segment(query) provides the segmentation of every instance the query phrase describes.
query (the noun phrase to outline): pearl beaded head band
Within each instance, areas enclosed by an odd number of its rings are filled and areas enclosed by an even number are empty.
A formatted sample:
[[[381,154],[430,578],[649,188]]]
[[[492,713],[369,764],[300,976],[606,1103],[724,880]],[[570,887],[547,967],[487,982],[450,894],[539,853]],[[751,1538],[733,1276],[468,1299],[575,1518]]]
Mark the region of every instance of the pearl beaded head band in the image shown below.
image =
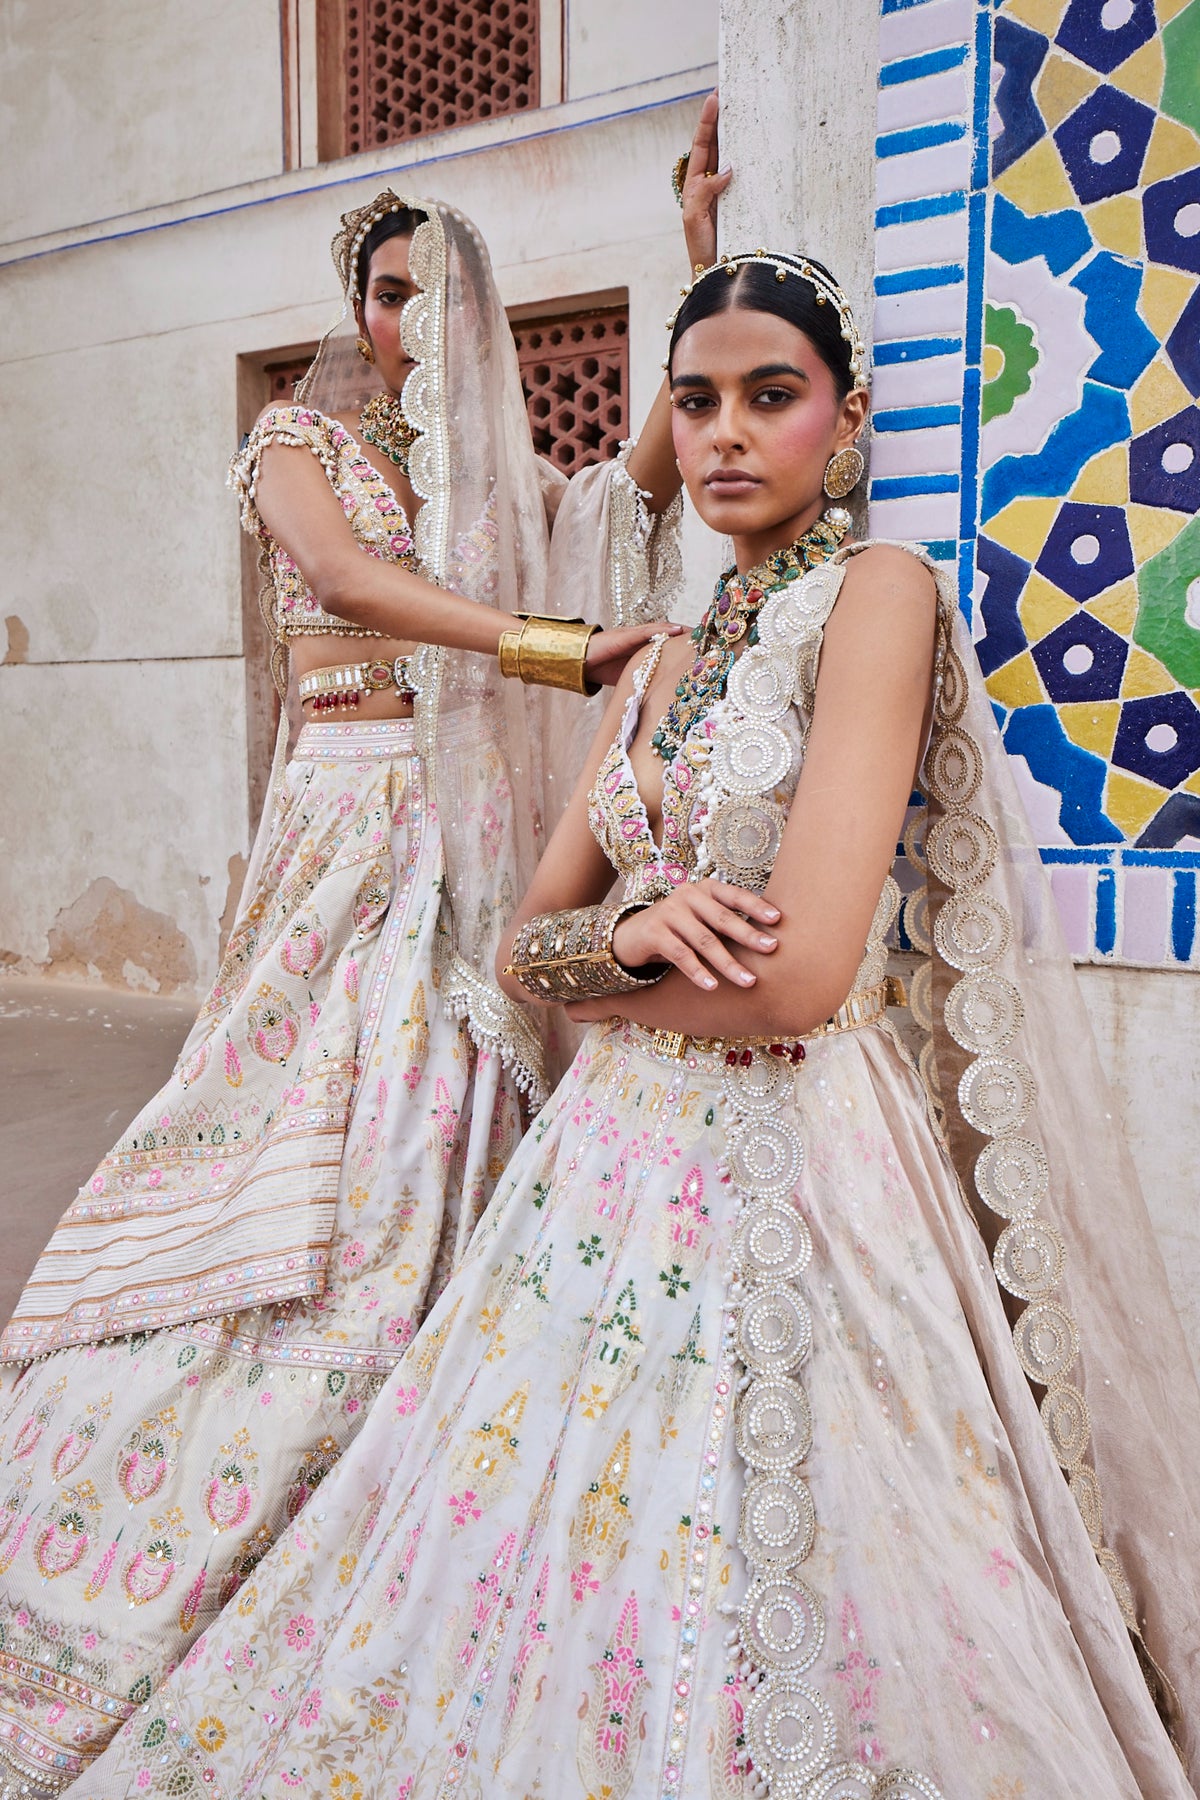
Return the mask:
[[[789,276],[800,277],[813,288],[817,305],[831,304],[837,309],[841,333],[849,348],[849,362],[853,389],[866,389],[868,385],[866,349],[847,298],[833,278],[802,255],[772,252],[760,247],[754,251],[722,256],[715,264],[697,271],[691,283],[680,290],[682,304],[701,282],[716,274],[724,273],[732,278],[740,267],[759,264],[774,268],[779,283],[785,282]],[[674,330],[681,307],[667,321],[668,330]]]
[[[345,293],[350,294],[362,245],[372,228],[390,213],[407,212],[424,214],[420,203],[403,199],[387,188],[364,206],[348,212],[342,216],[339,229],[331,243],[331,254]]]

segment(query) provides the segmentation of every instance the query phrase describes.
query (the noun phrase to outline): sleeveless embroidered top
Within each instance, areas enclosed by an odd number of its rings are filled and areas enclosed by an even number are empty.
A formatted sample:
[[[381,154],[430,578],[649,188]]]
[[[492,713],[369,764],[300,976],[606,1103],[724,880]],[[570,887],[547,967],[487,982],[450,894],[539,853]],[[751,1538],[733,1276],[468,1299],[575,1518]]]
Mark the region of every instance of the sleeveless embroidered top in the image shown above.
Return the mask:
[[[655,841],[629,756],[645,696],[666,640],[657,638],[639,664],[616,738],[600,765],[588,797],[589,821],[597,842],[623,882],[623,898],[653,901],[683,882],[708,876],[761,892],[770,877],[800,773],[812,719],[823,630],[845,576],[846,550],[770,592],[758,616],[759,642],[743,650],[730,674],[727,694],[694,723],[663,775],[661,843]],[[885,879],[852,991],[874,986],[886,974],[887,938],[899,908],[901,895],[891,874]]]
[[[302,634],[326,634],[347,637],[378,637],[384,635],[323,611],[294,561],[267,529],[256,507],[256,486],[263,451],[271,442],[308,449],[320,462],[361,549],[378,558],[419,571],[410,524],[398,498],[349,431],[338,420],[301,406],[281,406],[264,413],[229,466],[228,484],[238,493],[242,526],[262,545],[262,566],[271,586],[263,594],[264,615],[279,646]]]

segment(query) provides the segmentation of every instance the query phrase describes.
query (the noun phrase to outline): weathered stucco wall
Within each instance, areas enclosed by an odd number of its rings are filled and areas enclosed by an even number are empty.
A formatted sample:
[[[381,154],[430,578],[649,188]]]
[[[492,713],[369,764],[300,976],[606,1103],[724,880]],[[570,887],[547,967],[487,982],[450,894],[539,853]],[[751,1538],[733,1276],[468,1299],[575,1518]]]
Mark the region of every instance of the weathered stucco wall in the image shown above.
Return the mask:
[[[163,5],[160,0],[121,0],[100,5],[91,0],[7,0],[0,12],[0,108],[4,177],[0,200],[0,241],[6,242],[120,215],[275,173],[280,166],[282,123],[278,0],[186,0],[186,4]]]
[[[0,692],[9,756],[0,797],[0,964],[172,991],[208,983],[251,833],[240,535],[223,476],[237,441],[237,358],[314,340],[337,308],[328,244],[340,213],[389,183],[445,197],[477,220],[490,244],[505,301],[516,306],[629,290],[631,418],[643,415],[661,378],[665,318],[687,265],[668,174],[715,72],[715,4],[664,4],[656,31],[610,33],[596,8],[572,7],[566,102],[336,163],[283,172],[282,74],[277,0],[153,9],[142,0],[118,0],[102,9],[8,7],[0,33],[0,154],[11,209],[0,213],[0,410],[10,426],[0,447]]]

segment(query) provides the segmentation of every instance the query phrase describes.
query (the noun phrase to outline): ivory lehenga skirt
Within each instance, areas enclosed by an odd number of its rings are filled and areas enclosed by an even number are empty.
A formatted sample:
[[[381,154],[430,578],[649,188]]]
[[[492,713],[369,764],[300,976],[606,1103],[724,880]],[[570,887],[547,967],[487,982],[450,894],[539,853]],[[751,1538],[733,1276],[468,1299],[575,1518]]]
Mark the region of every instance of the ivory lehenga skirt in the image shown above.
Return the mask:
[[[159,1227],[149,1197],[157,1191],[207,1204],[215,1190],[235,1198],[247,1263],[209,1273],[233,1286],[235,1307],[191,1322],[65,1346],[0,1375],[0,1796],[57,1794],[79,1775],[234,1594],[351,1441],[457,1258],[521,1129],[516,1096],[497,1056],[478,1050],[438,1000],[447,931],[440,836],[409,722],[306,725],[287,770],[260,879],[170,1081],[141,1114],[80,1195],[147,1201],[138,1231]],[[273,1209],[313,1205],[332,1225],[324,1289],[276,1304],[250,1284],[256,1230]],[[53,1300],[53,1261],[43,1304],[37,1271],[17,1313],[34,1317]]]
[[[568,1074],[515,1155],[471,1246],[339,1467],[168,1683],[133,1716],[71,1800],[308,1800],[940,1800],[1185,1800],[1192,1790],[1155,1713],[1119,1611],[1024,1382],[987,1258],[928,1114],[922,1083],[884,1025],[813,1040],[798,1069],[758,1053],[747,1067],[699,1050],[679,1061],[648,1032],[618,1024],[593,1028]]]

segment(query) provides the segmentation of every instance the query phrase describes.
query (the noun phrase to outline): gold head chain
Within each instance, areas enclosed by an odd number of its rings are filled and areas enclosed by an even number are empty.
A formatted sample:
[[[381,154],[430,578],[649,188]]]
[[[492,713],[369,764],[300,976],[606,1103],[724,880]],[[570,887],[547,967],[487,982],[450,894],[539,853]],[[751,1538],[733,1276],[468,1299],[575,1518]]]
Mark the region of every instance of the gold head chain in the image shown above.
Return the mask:
[[[831,304],[837,309],[842,337],[850,348],[849,360],[853,389],[868,388],[866,348],[849,303],[842,289],[832,278],[802,255],[770,252],[763,247],[754,251],[722,256],[717,262],[696,272],[691,283],[680,290],[681,302],[689,296],[699,284],[715,274],[724,273],[732,278],[740,267],[761,263],[774,268],[777,281],[784,282],[791,275],[804,280],[813,288],[818,305]],[[673,330],[680,308],[667,321],[668,330]]]

